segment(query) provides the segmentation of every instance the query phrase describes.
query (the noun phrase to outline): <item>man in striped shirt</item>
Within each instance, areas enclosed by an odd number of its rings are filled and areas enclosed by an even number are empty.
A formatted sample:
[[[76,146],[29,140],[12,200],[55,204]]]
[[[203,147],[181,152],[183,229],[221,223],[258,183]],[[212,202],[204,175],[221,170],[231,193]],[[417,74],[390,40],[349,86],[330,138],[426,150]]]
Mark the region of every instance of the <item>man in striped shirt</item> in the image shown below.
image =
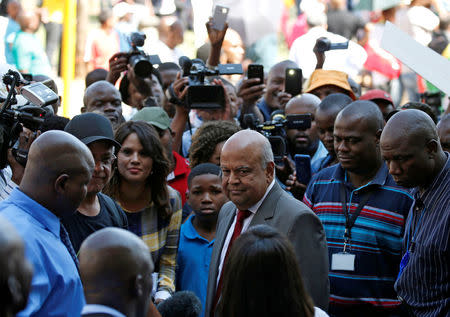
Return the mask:
[[[449,316],[450,308],[450,242],[449,238],[450,226],[450,155],[442,150],[434,123],[428,115],[418,110],[405,110],[396,114],[389,120],[381,137],[381,150],[390,172],[397,184],[413,189],[415,200],[407,219],[403,244],[403,257],[398,278],[395,285],[396,292],[409,309],[411,316]]]
[[[330,303],[329,310],[330,316],[401,316],[400,303],[394,290],[394,283],[397,276],[400,261],[405,219],[412,202],[412,198],[405,189],[398,187],[388,173],[388,169],[382,159],[379,146],[379,140],[384,123],[383,116],[376,104],[369,101],[355,101],[339,112],[334,125],[334,145],[339,163],[323,170],[316,174],[311,181],[304,196],[304,201],[321,219],[326,233],[329,255]]]

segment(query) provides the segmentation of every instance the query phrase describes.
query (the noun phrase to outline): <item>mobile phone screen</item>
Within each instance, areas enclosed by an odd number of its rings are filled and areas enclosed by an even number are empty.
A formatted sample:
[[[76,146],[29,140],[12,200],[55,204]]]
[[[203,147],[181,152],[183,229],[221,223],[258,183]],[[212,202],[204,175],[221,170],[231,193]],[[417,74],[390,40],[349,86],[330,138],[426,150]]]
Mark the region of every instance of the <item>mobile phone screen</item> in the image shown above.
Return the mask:
[[[311,160],[309,155],[296,154],[294,157],[296,166],[296,176],[299,183],[307,185],[309,182],[311,178]]]
[[[286,92],[290,94],[294,97],[301,93],[302,89],[302,70],[299,68],[287,68],[285,72],[285,92]]]

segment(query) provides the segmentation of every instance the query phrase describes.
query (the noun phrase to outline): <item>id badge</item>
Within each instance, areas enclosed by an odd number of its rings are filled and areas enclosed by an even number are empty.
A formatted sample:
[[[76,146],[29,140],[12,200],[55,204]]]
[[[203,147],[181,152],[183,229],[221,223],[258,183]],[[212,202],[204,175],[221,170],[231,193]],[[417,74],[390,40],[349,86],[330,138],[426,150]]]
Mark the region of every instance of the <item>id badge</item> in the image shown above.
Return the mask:
[[[338,253],[332,254],[331,269],[332,270],[355,271],[355,254],[353,254],[345,252],[340,252],[342,253]]]

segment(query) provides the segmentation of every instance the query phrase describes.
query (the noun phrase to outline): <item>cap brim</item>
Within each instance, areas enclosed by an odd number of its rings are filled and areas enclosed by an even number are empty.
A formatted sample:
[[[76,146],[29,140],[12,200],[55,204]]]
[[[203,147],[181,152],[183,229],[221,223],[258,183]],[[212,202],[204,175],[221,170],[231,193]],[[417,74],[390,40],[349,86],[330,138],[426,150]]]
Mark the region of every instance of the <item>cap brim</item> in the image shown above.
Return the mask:
[[[92,136],[81,139],[80,140],[80,141],[87,145],[96,141],[107,141],[109,142],[118,149],[120,149],[121,145],[116,141],[113,139],[107,137],[101,136]]]

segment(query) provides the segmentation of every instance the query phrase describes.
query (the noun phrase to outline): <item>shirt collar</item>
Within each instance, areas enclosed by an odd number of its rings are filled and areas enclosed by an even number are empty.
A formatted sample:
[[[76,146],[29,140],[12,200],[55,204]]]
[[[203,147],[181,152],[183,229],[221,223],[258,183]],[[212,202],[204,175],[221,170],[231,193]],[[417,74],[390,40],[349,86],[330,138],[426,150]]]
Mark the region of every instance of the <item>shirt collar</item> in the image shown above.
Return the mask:
[[[275,183],[275,176],[274,178],[266,190],[265,194],[264,195],[256,204],[249,208],[247,209],[254,214],[256,213],[259,208],[262,204],[264,200],[270,191],[273,187]]]
[[[415,199],[416,200],[420,198],[423,200],[421,201],[425,200],[429,193],[435,191],[436,187],[440,185],[443,181],[444,173],[446,170],[450,169],[450,157],[449,153],[445,152],[444,152],[447,158],[446,162],[443,167],[439,173],[435,178],[431,184],[423,194],[421,198],[420,196],[420,192],[418,187],[414,188],[412,191],[412,193]]]
[[[83,308],[81,315],[86,314],[103,313],[111,315],[113,317],[126,317],[126,316],[117,310],[113,308],[104,305],[94,304],[86,304]]]
[[[386,165],[384,161],[381,166],[377,172],[374,178],[367,184],[363,186],[363,187],[371,185],[376,185],[381,186],[385,185],[387,177],[388,177],[388,170]],[[333,174],[332,178],[335,180],[341,181],[343,183],[347,183],[346,170],[342,168],[341,164],[339,163],[336,168]]]
[[[60,234],[60,221],[57,216],[21,191],[19,188],[15,188],[11,193],[9,200],[14,204],[30,215],[38,221],[43,227],[51,232],[59,238]]]

